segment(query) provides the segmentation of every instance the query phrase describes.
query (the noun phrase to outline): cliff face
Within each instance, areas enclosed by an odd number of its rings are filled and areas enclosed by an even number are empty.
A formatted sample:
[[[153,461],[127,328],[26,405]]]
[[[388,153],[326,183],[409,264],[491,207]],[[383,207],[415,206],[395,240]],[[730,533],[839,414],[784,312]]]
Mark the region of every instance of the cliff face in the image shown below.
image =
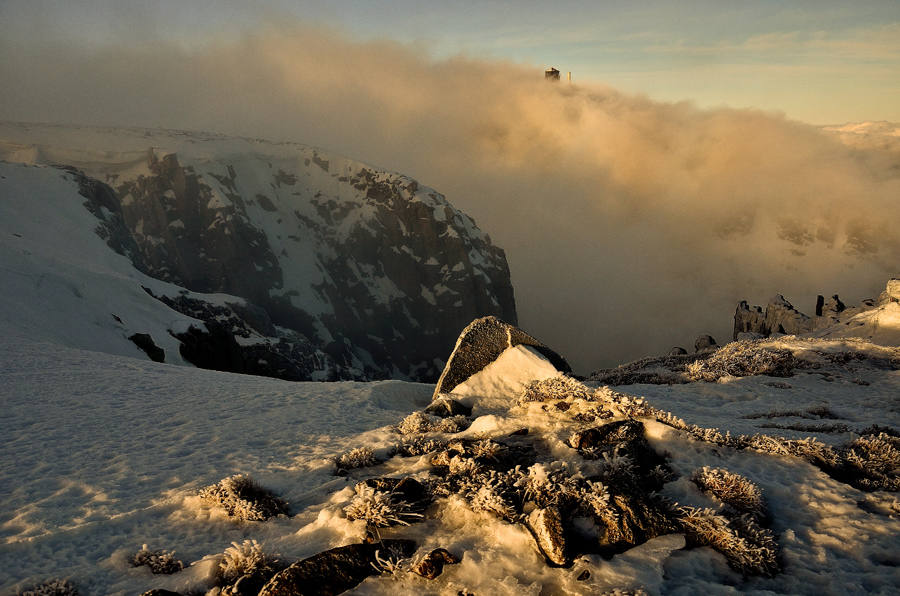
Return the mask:
[[[93,202],[111,246],[130,257],[140,271],[194,292],[227,294],[243,298],[266,312],[274,325],[300,334],[332,358],[338,378],[399,378],[435,382],[460,330],[477,317],[495,316],[516,325],[515,305],[506,256],[471,219],[451,206],[443,196],[409,178],[302,146],[171,131],[92,129],[91,134],[75,135],[71,129],[33,128],[25,135],[33,144],[0,145],[0,157],[12,161],[26,153],[35,163],[66,163],[108,184],[115,192],[116,205],[106,196]],[[124,220],[128,238],[114,222]]]

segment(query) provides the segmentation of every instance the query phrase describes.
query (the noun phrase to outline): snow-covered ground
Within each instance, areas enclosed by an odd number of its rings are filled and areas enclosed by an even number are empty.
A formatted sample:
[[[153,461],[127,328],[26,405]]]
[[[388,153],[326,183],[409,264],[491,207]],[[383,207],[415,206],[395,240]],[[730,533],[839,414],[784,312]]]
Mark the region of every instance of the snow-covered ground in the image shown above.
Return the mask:
[[[361,538],[366,524],[348,520],[343,512],[359,478],[422,473],[427,458],[394,458],[377,467],[354,470],[346,477],[335,476],[334,457],[367,444],[381,460],[400,439],[394,425],[429,402],[434,387],[401,382],[316,384],[297,383],[207,371],[70,348],[5,333],[0,338],[0,394],[5,409],[0,426],[2,500],[0,524],[0,592],[9,593],[52,578],[69,578],[81,595],[136,594],[158,586],[184,592],[205,588],[221,555],[232,543],[252,539],[290,562]],[[464,559],[432,581],[414,575],[373,577],[354,590],[353,594],[407,594],[472,592],[478,594],[594,593],[617,588],[641,588],[652,594],[841,594],[894,593],[900,582],[900,506],[893,493],[862,493],[796,458],[728,449],[689,439],[685,433],[648,420],[651,445],[668,454],[677,478],[662,491],[683,505],[708,506],[712,503],[688,480],[694,469],[720,466],[749,478],[764,491],[785,568],[776,578],[741,578],[710,548],[684,550],[681,535],[663,536],[605,562],[597,556],[582,557],[569,569],[548,568],[525,528],[473,510],[459,497],[437,505],[424,522],[382,531],[382,535],[416,538],[425,551],[442,545]],[[853,428],[877,423],[900,428],[900,371],[858,365],[852,370],[818,369],[783,379],[755,377],[673,386],[628,386],[621,389],[694,423],[732,432],[806,436],[810,434],[759,428],[772,420],[809,422],[802,418],[747,419],[745,415],[826,406]],[[249,474],[291,503],[292,517],[238,524],[200,503],[195,491],[237,473]],[[572,433],[564,418],[534,407],[524,409],[499,396],[475,401],[474,424],[459,437],[503,437],[523,425],[552,437]],[[126,560],[144,546],[173,551],[190,567],[173,575],[151,575],[147,567],[132,568]],[[592,569],[592,579],[581,583],[574,579],[584,569]],[[849,437],[818,433],[818,439],[835,442]],[[488,374],[509,379],[509,370]],[[528,375],[527,367],[518,366],[514,374]],[[565,453],[561,443],[550,448]]]

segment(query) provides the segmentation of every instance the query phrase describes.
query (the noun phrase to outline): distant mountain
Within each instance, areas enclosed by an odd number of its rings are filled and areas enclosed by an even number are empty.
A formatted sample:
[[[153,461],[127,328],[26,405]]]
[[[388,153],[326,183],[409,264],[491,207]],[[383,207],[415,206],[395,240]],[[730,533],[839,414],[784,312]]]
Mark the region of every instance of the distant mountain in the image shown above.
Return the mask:
[[[96,231],[140,272],[186,291],[147,291],[178,312],[204,322],[195,328],[194,337],[181,337],[185,359],[214,368],[298,379],[399,379],[435,381],[461,329],[475,318],[493,315],[514,324],[518,321],[505,253],[467,216],[454,208],[442,195],[412,179],[301,145],[178,131],[0,123],[0,159],[28,164],[65,166],[86,207],[96,216]],[[234,299],[209,303],[198,294],[226,294]],[[223,341],[230,346],[224,353],[210,353],[212,343],[220,350]],[[253,351],[249,344],[268,346]]]

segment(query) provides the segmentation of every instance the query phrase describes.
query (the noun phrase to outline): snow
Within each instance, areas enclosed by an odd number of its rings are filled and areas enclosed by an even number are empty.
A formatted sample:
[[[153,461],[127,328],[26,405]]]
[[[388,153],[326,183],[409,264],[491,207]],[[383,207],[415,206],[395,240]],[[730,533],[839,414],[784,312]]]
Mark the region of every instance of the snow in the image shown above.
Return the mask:
[[[504,351],[497,359],[482,370],[454,388],[453,393],[460,396],[475,396],[485,398],[505,398],[518,395],[529,381],[555,377],[560,374],[546,358],[530,346],[518,345]]]

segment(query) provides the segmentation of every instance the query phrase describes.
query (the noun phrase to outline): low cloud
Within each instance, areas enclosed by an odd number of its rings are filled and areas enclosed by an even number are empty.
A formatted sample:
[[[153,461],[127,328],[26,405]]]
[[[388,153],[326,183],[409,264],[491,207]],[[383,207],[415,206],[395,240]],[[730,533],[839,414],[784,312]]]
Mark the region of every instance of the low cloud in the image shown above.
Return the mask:
[[[803,310],[811,310],[816,294],[840,293],[846,303],[877,295],[884,281],[900,269],[900,153],[896,144],[831,132],[784,119],[780,114],[747,110],[699,109],[690,103],[660,103],[602,86],[545,82],[540,67],[467,58],[431,59],[426,48],[386,42],[358,43],[333,33],[286,24],[227,42],[198,44],[191,49],[159,43],[131,47],[0,44],[0,114],[4,119],[184,128],[306,143],[412,176],[445,194],[508,252],[522,327],[566,355],[580,372],[666,352],[675,344],[690,348],[698,334],[710,333],[721,343],[730,339],[732,311],[740,298],[759,304],[780,292]]]

